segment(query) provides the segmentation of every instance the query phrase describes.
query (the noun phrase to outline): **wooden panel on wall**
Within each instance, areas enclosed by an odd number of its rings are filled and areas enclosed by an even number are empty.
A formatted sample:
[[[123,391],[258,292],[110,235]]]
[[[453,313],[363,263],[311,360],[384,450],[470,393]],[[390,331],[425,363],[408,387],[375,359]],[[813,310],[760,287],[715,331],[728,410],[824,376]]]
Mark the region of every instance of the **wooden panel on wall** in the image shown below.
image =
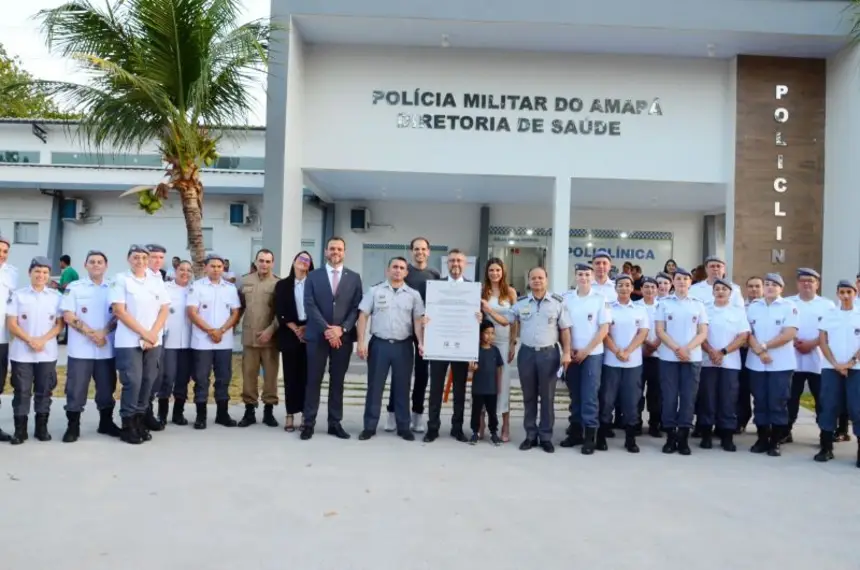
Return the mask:
[[[775,57],[739,56],[737,64],[737,107],[733,279],[742,284],[749,276],[778,271],[786,280],[786,295],[795,291],[795,272],[798,267],[821,268],[823,218],[826,60]]]

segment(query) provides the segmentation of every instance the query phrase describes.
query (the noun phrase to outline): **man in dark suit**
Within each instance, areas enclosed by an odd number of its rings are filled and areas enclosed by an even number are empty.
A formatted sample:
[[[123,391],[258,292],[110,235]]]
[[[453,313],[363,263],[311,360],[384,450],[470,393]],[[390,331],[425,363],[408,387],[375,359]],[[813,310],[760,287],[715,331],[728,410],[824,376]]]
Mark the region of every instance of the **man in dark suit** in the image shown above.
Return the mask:
[[[321,386],[327,362],[329,364],[328,419],[328,434],[347,440],[351,437],[342,427],[344,381],[356,337],[355,327],[359,312],[358,308],[362,298],[362,283],[359,275],[343,266],[345,250],[345,239],[333,236],[327,241],[325,255],[327,262],[325,266],[309,273],[304,290],[304,303],[307,320],[305,335],[308,358],[308,372],[301,439],[306,441],[312,437],[320,402]]]
[[[468,441],[463,431],[464,409],[468,371],[468,362],[430,361],[429,419],[424,441],[431,442],[438,438],[441,425],[440,416],[444,389],[446,382],[449,366],[452,372],[453,380],[453,410],[451,436],[459,441],[464,442]],[[443,280],[454,281],[468,281],[463,276],[466,264],[466,255],[458,249],[453,249],[448,252],[447,260],[448,276]]]

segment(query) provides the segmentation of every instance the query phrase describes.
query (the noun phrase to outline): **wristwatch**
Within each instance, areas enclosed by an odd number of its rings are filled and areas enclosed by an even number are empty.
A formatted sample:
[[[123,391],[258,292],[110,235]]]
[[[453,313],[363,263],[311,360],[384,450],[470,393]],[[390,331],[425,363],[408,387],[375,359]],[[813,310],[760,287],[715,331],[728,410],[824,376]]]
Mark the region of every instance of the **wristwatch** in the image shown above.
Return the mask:
[[[720,353],[723,355],[727,355],[728,353],[726,349],[724,348],[720,350]]]

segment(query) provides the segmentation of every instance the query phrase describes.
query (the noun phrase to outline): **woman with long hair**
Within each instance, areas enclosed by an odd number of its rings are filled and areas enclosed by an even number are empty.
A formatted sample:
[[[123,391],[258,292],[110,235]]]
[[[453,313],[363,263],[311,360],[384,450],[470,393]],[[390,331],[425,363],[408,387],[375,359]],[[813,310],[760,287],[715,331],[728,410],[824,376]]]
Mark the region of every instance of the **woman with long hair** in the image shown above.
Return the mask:
[[[277,320],[279,324],[278,333],[278,344],[282,357],[285,392],[286,418],[284,430],[288,432],[295,431],[295,414],[303,412],[307,377],[307,355],[304,335],[307,318],[304,307],[304,294],[305,280],[309,272],[315,270],[311,254],[303,249],[293,259],[288,277],[276,283],[274,300]]]
[[[664,265],[663,272],[673,278],[675,273],[677,269],[677,262],[673,259],[668,259]]]
[[[164,345],[161,375],[157,391],[158,403],[158,418],[162,423],[167,424],[169,399],[172,392],[174,400],[172,423],[183,427],[189,423],[183,415],[193,368],[193,358],[191,348],[192,325],[187,315],[187,299],[190,286],[193,282],[193,268],[190,261],[181,261],[175,269],[174,280],[165,283],[170,302],[169,315],[165,326]]]
[[[506,268],[503,261],[498,258],[490,258],[486,264],[482,290],[482,311],[495,324],[495,335],[494,344],[500,351],[505,362],[503,371],[501,388],[499,392],[497,409],[502,418],[501,438],[503,442],[508,442],[510,438],[510,366],[515,354],[516,331],[511,329],[517,324],[511,324],[509,318],[511,309],[516,302],[517,294],[513,287],[508,284]],[[484,426],[482,421],[481,434],[482,439]]]

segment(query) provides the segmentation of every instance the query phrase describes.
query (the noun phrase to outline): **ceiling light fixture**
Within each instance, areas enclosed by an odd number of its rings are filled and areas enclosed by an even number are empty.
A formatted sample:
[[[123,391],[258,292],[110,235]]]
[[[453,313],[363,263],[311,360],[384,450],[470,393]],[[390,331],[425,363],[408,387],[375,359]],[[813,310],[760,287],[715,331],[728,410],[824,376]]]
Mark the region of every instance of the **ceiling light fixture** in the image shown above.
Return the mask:
[[[626,232],[620,232],[619,236],[620,236],[621,239],[625,239],[628,237],[628,233]]]
[[[449,37],[447,34],[443,34],[441,40],[441,47],[444,48],[449,48],[451,44],[450,45]]]
[[[526,232],[526,234],[530,236],[533,235],[534,231],[533,229],[527,229]]]
[[[508,243],[510,245],[515,245],[515,241],[513,240],[509,240]]]
[[[586,246],[589,247],[593,247],[593,243],[591,242],[587,242]]]

